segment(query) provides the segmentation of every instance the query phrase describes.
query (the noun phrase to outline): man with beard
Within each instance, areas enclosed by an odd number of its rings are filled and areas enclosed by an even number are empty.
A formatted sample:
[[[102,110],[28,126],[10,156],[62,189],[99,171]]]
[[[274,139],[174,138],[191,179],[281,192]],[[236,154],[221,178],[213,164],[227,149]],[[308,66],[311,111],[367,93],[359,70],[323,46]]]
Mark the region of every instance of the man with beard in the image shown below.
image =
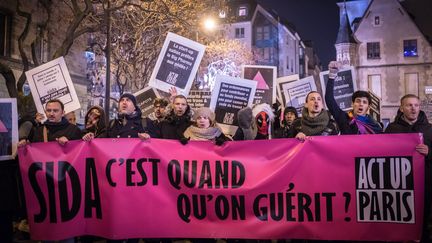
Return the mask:
[[[395,118],[394,122],[390,123],[384,133],[422,133],[424,142],[424,143],[416,145],[416,151],[425,156],[425,188],[423,222],[423,228],[421,242],[430,242],[429,236],[428,223],[432,198],[431,175],[431,168],[432,152],[431,148],[432,138],[432,127],[429,123],[425,113],[420,110],[420,100],[416,95],[408,94],[401,98],[400,103],[400,107]]]
[[[151,138],[152,137],[161,137],[159,128],[160,124],[165,117],[166,115],[166,106],[167,108],[169,101],[163,98],[156,98],[153,103],[153,107],[154,111],[147,117],[145,118],[146,120],[146,124],[148,132]]]
[[[179,140],[184,139],[183,134],[188,127],[192,125],[191,118],[191,110],[189,105],[188,105],[186,97],[182,95],[176,95],[173,100],[172,106],[172,110],[160,124],[160,138],[167,139],[175,139]],[[188,141],[182,141],[186,143]]]
[[[124,93],[120,98],[118,105],[118,118],[110,121],[107,133],[108,138],[136,138],[147,139],[151,137],[147,132],[145,127],[143,127],[143,122],[141,116],[141,111],[137,104],[135,96],[128,93]]]
[[[289,134],[298,139],[303,141],[308,136],[320,136],[337,135],[339,132],[337,126],[335,122],[331,117],[329,112],[323,108],[323,101],[321,95],[316,91],[310,91],[306,97],[306,101],[304,107],[302,111],[302,117],[294,121]]]
[[[20,146],[24,145],[29,142],[39,142],[58,141],[60,145],[64,145],[70,140],[77,140],[81,138],[81,130],[75,125],[69,123],[67,119],[63,117],[64,113],[64,105],[60,100],[54,99],[47,102],[46,105],[45,111],[47,119],[42,125],[34,128],[30,133],[27,138],[21,139],[18,145]]]

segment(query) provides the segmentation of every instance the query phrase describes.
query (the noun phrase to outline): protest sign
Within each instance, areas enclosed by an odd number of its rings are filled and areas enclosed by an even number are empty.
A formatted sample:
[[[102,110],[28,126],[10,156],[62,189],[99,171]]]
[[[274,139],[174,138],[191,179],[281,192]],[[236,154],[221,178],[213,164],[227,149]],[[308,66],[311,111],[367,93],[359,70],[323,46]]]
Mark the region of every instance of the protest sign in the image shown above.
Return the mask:
[[[252,80],[248,80],[227,76],[217,75],[216,77],[215,86],[212,92],[210,107],[215,113],[216,117],[216,121],[226,133],[234,135],[238,125],[237,116],[239,110],[248,106],[251,106],[254,96],[256,90],[257,82]]]
[[[168,93],[171,87],[175,87],[179,94],[188,95],[190,89],[194,79],[205,50],[205,46],[201,44],[175,34],[170,32],[169,31],[164,43],[149,82],[149,86],[153,87]]]
[[[210,105],[211,95],[211,91],[207,90],[205,90],[191,89],[188,96],[187,97],[187,101],[189,105],[192,109],[198,109],[202,107],[209,107]]]
[[[282,86],[287,83],[293,82],[294,81],[299,80],[299,75],[297,74],[293,74],[295,75],[291,75],[282,77],[276,79],[277,93],[277,98],[282,107],[285,107],[287,102],[284,95],[283,94],[283,88]]]
[[[55,142],[31,144],[19,149],[20,166],[26,201],[31,237],[36,240],[57,240],[83,235],[95,235],[110,239],[145,238],[180,238],[301,239],[363,241],[410,241],[420,239],[422,228],[424,181],[424,157],[413,149],[422,141],[419,134],[383,134],[373,135],[316,136],[301,143],[295,139],[258,140],[227,142],[222,147],[206,141],[191,141],[185,146],[174,140],[151,139],[144,142],[138,139],[95,139],[91,143],[83,141],[69,141],[64,147]]]
[[[310,76],[305,78],[295,81],[285,83],[281,85],[282,91],[282,95],[286,101],[286,106],[291,106],[296,108],[298,114],[302,114],[302,110],[304,105],[307,94],[312,91],[316,91],[316,85],[313,76]]]
[[[151,87],[147,87],[135,93],[134,95],[136,98],[137,104],[140,108],[142,113],[142,117],[146,117],[152,113],[153,111],[153,103],[156,98],[160,97],[160,96],[156,89],[155,89]]]
[[[16,153],[18,138],[18,131],[17,108],[17,102],[15,98],[1,98],[0,101],[0,161],[13,159],[15,157]]]
[[[266,103],[270,105],[276,102],[276,85],[277,67],[273,66],[246,65],[242,66],[242,79],[253,80],[257,82],[257,86],[255,96],[252,104]]]
[[[45,106],[48,101],[54,99],[59,99],[64,105],[65,114],[80,108],[80,103],[78,98],[71,78],[63,57],[58,58],[30,70],[25,73],[27,78],[38,113],[45,114]]]
[[[348,69],[340,70],[337,75],[338,75],[335,80],[334,91],[334,97],[337,103],[341,109],[346,111],[351,109],[352,102],[351,99],[352,95],[357,89],[355,72],[353,66]],[[320,76],[321,86],[323,91],[323,95],[325,95],[326,86],[328,78],[328,71],[320,72]]]
[[[376,121],[380,122],[381,120],[380,114],[381,108],[381,100],[376,94],[371,91],[369,91],[369,93],[371,96],[371,102],[370,106],[369,113]]]

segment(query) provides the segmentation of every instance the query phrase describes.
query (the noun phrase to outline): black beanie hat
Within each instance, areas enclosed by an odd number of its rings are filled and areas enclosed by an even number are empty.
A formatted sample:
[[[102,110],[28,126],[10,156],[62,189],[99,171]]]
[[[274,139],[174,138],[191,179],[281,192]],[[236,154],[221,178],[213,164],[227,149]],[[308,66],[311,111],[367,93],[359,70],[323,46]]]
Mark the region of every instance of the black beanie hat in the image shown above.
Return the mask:
[[[126,93],[122,94],[119,100],[120,101],[121,99],[126,97],[127,98],[132,101],[132,102],[134,105],[136,111],[140,110],[141,109],[137,106],[137,102],[136,99],[134,95],[129,93]]]
[[[284,115],[285,115],[289,112],[290,112],[294,113],[296,118],[298,118],[298,114],[296,108],[292,107],[293,106],[289,106],[285,108],[284,111]]]

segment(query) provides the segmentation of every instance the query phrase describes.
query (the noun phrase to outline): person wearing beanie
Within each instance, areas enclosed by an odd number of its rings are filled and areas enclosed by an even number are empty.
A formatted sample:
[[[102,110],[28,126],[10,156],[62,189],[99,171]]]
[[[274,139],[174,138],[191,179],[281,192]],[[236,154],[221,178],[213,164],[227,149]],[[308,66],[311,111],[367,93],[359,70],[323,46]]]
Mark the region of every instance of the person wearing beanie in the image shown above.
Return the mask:
[[[371,117],[368,113],[371,102],[371,97],[369,93],[365,91],[356,91],[352,96],[352,111],[347,113],[342,110],[336,102],[334,95],[334,85],[339,69],[339,63],[333,61],[329,63],[329,76],[326,88],[325,101],[330,112],[336,121],[339,128],[342,134],[373,134],[382,133],[383,131],[381,124]]]
[[[275,138],[286,138],[293,137],[290,133],[291,128],[293,123],[297,118],[298,120],[298,114],[296,108],[295,108],[291,106],[287,106],[289,107],[285,107],[283,114],[282,121],[280,122],[280,126],[279,128],[275,130]]]
[[[107,136],[110,138],[137,138],[146,139],[151,138],[147,131],[146,127],[143,126],[144,122],[141,117],[141,111],[137,104],[135,96],[129,93],[124,93],[126,94],[121,95],[118,105],[118,118],[110,121],[109,126],[107,130]]]
[[[323,100],[320,93],[316,91],[312,91],[307,94],[304,106],[302,112],[302,117],[294,121],[288,134],[292,138],[294,137],[302,141],[303,141],[309,136],[319,136],[338,135],[339,132],[335,121],[331,117],[330,113],[324,109]]]
[[[184,138],[180,139],[183,144],[186,144],[188,140],[208,141],[212,141],[216,143],[216,145],[222,145],[225,141],[229,141],[230,139],[224,135],[221,129],[215,122],[215,114],[210,108],[202,107],[194,112],[193,119],[194,123],[185,130],[184,134]]]

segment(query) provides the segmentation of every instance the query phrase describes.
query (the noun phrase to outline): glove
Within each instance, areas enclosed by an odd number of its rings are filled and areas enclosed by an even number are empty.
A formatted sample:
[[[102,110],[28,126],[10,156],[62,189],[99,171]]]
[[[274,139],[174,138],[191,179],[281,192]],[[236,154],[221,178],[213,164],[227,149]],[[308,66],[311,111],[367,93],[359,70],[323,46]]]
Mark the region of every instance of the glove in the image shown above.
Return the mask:
[[[185,145],[189,142],[190,138],[183,137],[180,139],[180,143],[183,145]]]
[[[217,139],[216,137],[215,144],[218,146],[222,146],[224,144],[225,140],[225,139],[218,137]]]
[[[334,61],[331,61],[329,64],[328,69],[329,67],[329,79],[335,79],[337,76],[337,74],[339,70],[338,63]]]

